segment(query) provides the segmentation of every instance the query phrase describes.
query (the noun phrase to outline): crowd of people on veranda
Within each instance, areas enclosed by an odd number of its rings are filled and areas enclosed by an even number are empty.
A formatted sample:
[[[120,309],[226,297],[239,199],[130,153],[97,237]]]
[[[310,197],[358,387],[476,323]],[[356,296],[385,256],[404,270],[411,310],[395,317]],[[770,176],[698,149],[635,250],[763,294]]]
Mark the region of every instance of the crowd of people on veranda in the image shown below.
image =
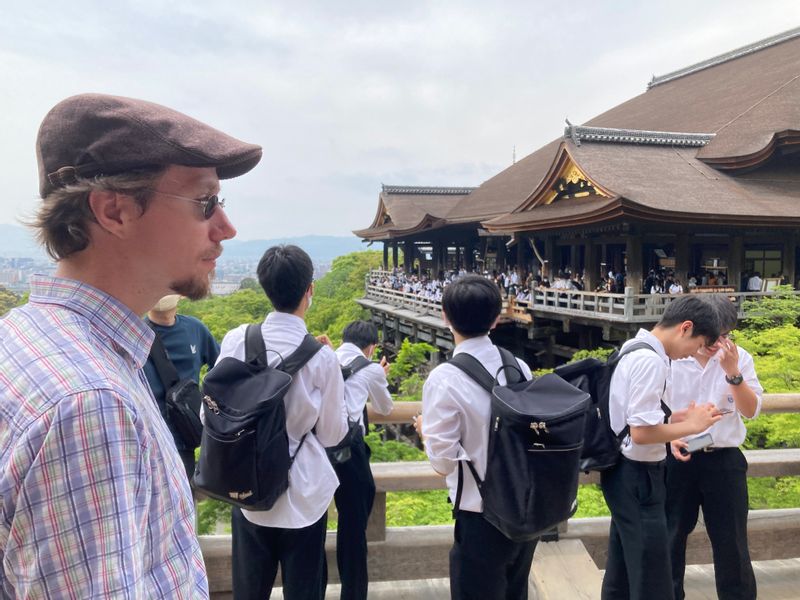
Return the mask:
[[[0,598],[125,598],[209,598],[209,583],[198,538],[190,477],[194,467],[193,446],[166,407],[173,377],[197,379],[201,367],[245,358],[249,330],[272,352],[266,360],[276,369],[310,337],[304,320],[314,295],[313,263],[297,245],[267,248],[258,265],[258,281],[274,308],[255,329],[243,324],[227,333],[219,346],[201,322],[177,314],[178,298],[204,298],[223,242],[236,234],[220,196],[220,181],[246,174],[260,162],[262,150],[169,108],[136,99],[86,93],[62,101],[45,116],[35,140],[41,201],[32,227],[57,265],[55,274],[34,277],[28,302],[0,319]],[[758,416],[762,392],[750,356],[730,339],[737,313],[730,302],[685,295],[670,303],[656,326],[626,343],[646,344],[621,358],[610,382],[609,409],[614,434],[625,432],[619,462],[601,475],[601,486],[612,515],[602,598],[682,599],[686,540],[702,507],[713,550],[719,598],[756,598],[756,587],[747,547],[746,461],[739,448],[744,438],[743,419]],[[273,506],[264,510],[232,509],[232,580],[235,599],[269,598],[280,567],[285,599],[323,600],[327,583],[326,537],[328,506],[335,501],[339,514],[336,558],[343,599],[366,599],[368,587],[366,524],[375,493],[365,440],[365,403],[384,415],[393,409],[386,378],[388,362],[372,362],[379,339],[374,324],[355,320],[344,329],[339,349],[319,335],[315,352],[292,377],[282,400],[289,454],[288,484]],[[512,541],[483,517],[483,499],[476,479],[457,476],[465,460],[484,478],[487,466],[490,393],[447,361],[434,369],[424,384],[422,413],[415,421],[432,467],[444,477],[455,509],[454,541],[449,556],[451,597],[460,600],[525,600],[536,540]],[[549,283],[513,269],[499,273],[458,273],[433,281],[396,271],[375,284],[441,295],[443,317],[452,332],[456,355],[466,353],[505,384],[501,356],[489,336],[499,317],[503,297]],[[708,432],[714,437],[706,452],[684,455],[690,441]],[[339,463],[327,453],[353,432],[349,455]],[[580,277],[563,272],[559,286],[581,285]],[[529,380],[532,372],[523,359],[516,358],[519,375]],[[344,370],[365,358],[368,366],[345,377]],[[220,408],[206,397],[209,411]]]

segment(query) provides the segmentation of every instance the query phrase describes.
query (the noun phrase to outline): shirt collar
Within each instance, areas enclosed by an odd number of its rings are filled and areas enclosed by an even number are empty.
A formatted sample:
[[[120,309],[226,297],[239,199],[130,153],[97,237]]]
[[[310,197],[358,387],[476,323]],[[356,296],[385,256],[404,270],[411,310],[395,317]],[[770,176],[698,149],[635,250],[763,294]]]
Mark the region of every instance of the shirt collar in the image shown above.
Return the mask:
[[[61,306],[85,318],[93,329],[109,339],[118,353],[129,355],[138,370],[146,363],[155,334],[140,317],[114,297],[88,284],[75,280],[48,276],[39,274],[32,277],[30,300],[31,304],[40,304]]]
[[[458,344],[454,350],[453,355],[463,352],[472,353],[489,348],[493,345],[488,335],[482,336],[467,339]]]
[[[304,334],[308,332],[305,321],[302,318],[290,313],[274,311],[268,313],[265,319],[265,323],[270,325],[290,328],[298,331],[302,331]]]
[[[645,329],[639,329],[634,339],[648,343],[664,361],[667,365],[671,362],[667,355],[662,343],[658,338],[649,331]]]

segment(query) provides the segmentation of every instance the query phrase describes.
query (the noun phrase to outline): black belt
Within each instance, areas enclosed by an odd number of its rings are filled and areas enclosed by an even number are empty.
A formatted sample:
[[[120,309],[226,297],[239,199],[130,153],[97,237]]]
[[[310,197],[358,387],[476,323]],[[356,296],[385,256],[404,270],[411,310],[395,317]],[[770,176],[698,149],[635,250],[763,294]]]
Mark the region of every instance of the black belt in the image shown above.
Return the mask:
[[[620,455],[622,459],[630,463],[648,466],[663,466],[667,460],[663,459],[658,461],[641,461],[629,458],[623,455]]]

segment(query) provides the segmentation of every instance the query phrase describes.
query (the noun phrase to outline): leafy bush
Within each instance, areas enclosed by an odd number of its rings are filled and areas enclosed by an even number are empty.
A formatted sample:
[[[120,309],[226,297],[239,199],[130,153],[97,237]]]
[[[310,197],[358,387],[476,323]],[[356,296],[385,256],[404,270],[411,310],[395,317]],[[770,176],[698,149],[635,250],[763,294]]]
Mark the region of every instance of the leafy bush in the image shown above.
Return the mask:
[[[800,317],[800,297],[794,294],[791,284],[776,287],[773,295],[746,300],[743,304],[743,310],[747,314],[746,323],[748,328],[759,330],[788,325],[798,325]]]

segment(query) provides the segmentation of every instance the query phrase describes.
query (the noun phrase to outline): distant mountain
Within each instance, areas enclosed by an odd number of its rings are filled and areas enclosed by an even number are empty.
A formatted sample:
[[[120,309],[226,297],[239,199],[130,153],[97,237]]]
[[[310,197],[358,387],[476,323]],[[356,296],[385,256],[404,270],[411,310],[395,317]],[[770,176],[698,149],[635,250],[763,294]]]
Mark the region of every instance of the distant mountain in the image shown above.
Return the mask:
[[[256,260],[260,259],[266,249],[276,244],[294,244],[304,249],[315,262],[330,262],[333,258],[353,252],[366,249],[366,244],[362,243],[360,239],[353,236],[323,236],[309,235],[299,237],[258,240],[240,241],[235,239],[224,242],[224,251],[220,261],[235,259],[251,259]]]
[[[329,262],[337,256],[365,249],[366,245],[354,236],[322,236],[310,235],[301,237],[242,241],[234,239],[224,243],[225,249],[221,261],[235,259],[258,260],[268,247],[278,244],[294,244],[304,248],[315,262]],[[46,258],[45,254],[35,241],[29,230],[20,226],[0,223],[0,256],[9,258],[18,257]]]
[[[21,226],[6,224],[0,224],[0,257],[12,258],[27,257],[46,260],[46,254],[37,243],[28,229]]]

